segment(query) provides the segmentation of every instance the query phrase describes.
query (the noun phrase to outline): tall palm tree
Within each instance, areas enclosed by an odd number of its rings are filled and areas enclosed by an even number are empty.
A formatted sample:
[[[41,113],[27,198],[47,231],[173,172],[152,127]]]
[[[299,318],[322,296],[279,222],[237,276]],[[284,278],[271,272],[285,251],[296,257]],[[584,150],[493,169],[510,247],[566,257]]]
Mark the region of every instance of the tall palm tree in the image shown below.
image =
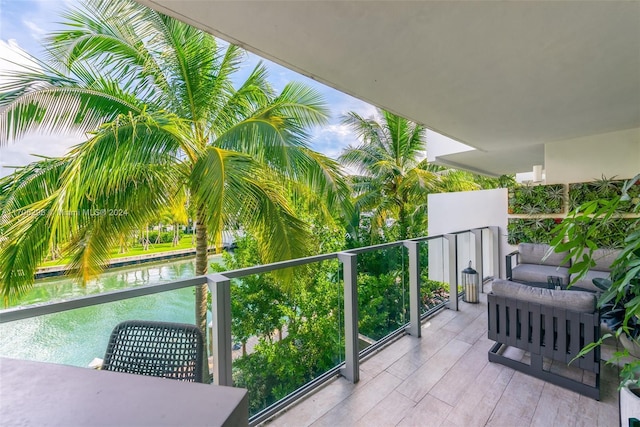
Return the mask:
[[[398,225],[398,239],[403,240],[418,232],[423,232],[416,227],[419,218],[424,218],[427,194],[432,192],[453,191],[463,191],[479,187],[459,173],[429,164],[426,160],[426,131],[423,126],[384,110],[379,110],[380,122],[373,118],[364,118],[353,111],[343,116],[343,124],[350,126],[360,140],[359,145],[351,145],[344,150],[338,160],[345,165],[354,168],[359,173],[350,177],[355,194],[355,206],[359,212],[367,212],[371,214],[371,232],[375,236],[390,218]]]
[[[138,229],[187,192],[196,216],[196,275],[207,274],[207,247],[219,240],[226,223],[240,224],[256,237],[265,263],[305,255],[306,225],[294,216],[282,191],[289,188],[309,188],[330,207],[339,203],[346,189],[337,163],[308,149],[306,128],[326,122],[327,110],[319,93],[301,84],[290,83],[278,94],[267,83],[265,66],[258,64],[242,83],[234,85],[234,73],[240,69],[243,52],[235,46],[220,46],[210,35],[131,1],[91,0],[65,13],[65,28],[51,36],[47,44],[48,59],[39,66],[14,75],[0,91],[0,145],[4,145],[35,129],[52,133],[85,132],[88,138],[61,158],[44,160],[26,167],[0,181],[0,225],[5,239],[0,243],[0,286],[4,299],[16,297],[33,285],[33,273],[53,242],[65,241],[64,252],[73,256],[71,266],[84,281],[100,272],[121,230]],[[199,327],[205,331],[207,291],[204,285],[196,289],[196,317]]]

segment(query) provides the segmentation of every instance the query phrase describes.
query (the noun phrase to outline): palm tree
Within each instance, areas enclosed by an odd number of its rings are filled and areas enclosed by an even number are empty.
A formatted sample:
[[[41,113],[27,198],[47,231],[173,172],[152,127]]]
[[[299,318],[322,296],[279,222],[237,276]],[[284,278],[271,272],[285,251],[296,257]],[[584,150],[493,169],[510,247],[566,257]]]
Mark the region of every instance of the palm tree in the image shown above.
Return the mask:
[[[398,239],[402,240],[423,231],[420,226],[426,216],[427,194],[432,192],[461,191],[480,188],[463,173],[428,164],[426,160],[426,132],[425,127],[384,110],[378,110],[382,120],[377,121],[373,118],[364,118],[352,111],[343,117],[343,124],[349,125],[361,141],[357,146],[349,145],[338,159],[344,165],[355,168],[359,173],[350,177],[355,194],[355,206],[359,212],[371,213],[371,234],[376,236],[389,219],[396,222],[398,229]]]
[[[234,73],[240,68],[243,51],[234,45],[222,46],[206,33],[130,1],[92,0],[65,13],[66,27],[47,39],[48,59],[36,67],[12,76],[0,91],[0,146],[36,129],[50,133],[85,132],[88,138],[61,158],[45,160],[25,167],[0,181],[0,225],[4,238],[0,246],[0,287],[5,300],[16,297],[33,285],[33,273],[53,242],[66,241],[62,251],[72,257],[71,267],[84,281],[100,272],[121,232],[140,228],[187,193],[196,219],[196,275],[207,274],[207,245],[218,242],[226,223],[240,224],[257,238],[264,263],[305,255],[306,224],[295,217],[283,193],[288,188],[309,188],[329,207],[337,206],[346,189],[337,163],[308,149],[306,128],[324,123],[328,113],[319,93],[299,83],[290,83],[278,94],[268,85],[265,66],[259,64],[240,85],[234,85]],[[196,322],[205,332],[207,291],[203,284],[196,291]]]

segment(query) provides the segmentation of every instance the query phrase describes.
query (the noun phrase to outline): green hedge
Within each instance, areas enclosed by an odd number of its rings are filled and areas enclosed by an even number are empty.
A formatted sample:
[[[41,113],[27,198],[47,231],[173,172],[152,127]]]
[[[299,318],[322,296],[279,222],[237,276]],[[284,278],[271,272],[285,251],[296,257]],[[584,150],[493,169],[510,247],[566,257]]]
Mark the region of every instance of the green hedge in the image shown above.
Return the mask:
[[[160,238],[159,243],[169,243],[173,242],[174,232],[160,232]],[[150,231],[148,237],[149,235],[149,242],[152,244],[156,243],[158,239],[158,231]],[[139,237],[139,243],[142,244],[144,239],[146,235]],[[182,233],[180,233],[178,238],[182,238]]]

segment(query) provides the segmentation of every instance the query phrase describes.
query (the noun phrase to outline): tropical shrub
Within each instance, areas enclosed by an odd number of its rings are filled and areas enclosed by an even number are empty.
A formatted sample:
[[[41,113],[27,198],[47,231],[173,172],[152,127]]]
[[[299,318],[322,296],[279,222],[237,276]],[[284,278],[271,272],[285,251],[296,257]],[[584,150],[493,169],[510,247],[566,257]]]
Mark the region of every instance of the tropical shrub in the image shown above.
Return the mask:
[[[166,232],[150,231],[148,235],[148,241],[152,244],[157,243],[169,243],[173,242],[174,236],[174,232]],[[147,239],[147,234],[138,238],[138,243],[143,244],[145,239]],[[183,235],[180,233],[179,238]]]

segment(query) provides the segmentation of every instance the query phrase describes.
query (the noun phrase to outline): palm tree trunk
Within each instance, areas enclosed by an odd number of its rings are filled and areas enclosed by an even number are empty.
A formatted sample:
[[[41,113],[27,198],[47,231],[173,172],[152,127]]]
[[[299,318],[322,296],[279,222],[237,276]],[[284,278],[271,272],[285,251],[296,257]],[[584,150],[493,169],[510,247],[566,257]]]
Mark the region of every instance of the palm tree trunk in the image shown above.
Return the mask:
[[[399,209],[398,221],[399,227],[399,237],[398,235],[399,240],[405,240],[407,237],[408,228],[407,221],[406,209],[404,204],[402,204]]]
[[[179,233],[179,225],[176,221],[173,226],[174,237],[173,238],[173,245],[174,247],[179,245],[180,240]]]
[[[195,275],[206,275],[208,271],[208,258],[207,254],[208,244],[208,240],[206,224],[206,214],[203,207],[199,207],[196,220],[196,266]],[[207,350],[207,300],[208,294],[207,285],[201,285],[196,287],[195,292],[195,313],[196,325],[201,331],[203,335],[205,343],[204,349],[205,355],[204,371],[205,379],[209,377]]]
[[[149,224],[146,224],[146,236],[143,231],[143,243],[142,241],[143,246],[143,250],[145,251],[149,250]]]
[[[159,223],[158,229],[158,233],[156,237],[155,244],[157,244],[161,243],[161,237],[163,225],[162,223]]]

